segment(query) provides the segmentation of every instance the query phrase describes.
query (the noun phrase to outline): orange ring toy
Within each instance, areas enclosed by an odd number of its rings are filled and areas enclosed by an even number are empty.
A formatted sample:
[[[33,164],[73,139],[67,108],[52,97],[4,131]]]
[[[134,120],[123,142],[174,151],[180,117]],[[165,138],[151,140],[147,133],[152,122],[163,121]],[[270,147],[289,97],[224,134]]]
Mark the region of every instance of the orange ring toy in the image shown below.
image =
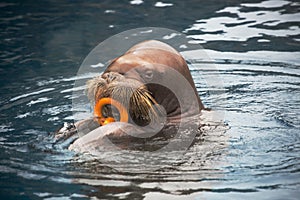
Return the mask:
[[[128,113],[124,106],[119,102],[111,98],[102,98],[95,104],[94,111],[94,116],[98,118],[97,120],[100,125],[102,126],[112,122],[115,122],[115,120],[113,117],[109,117],[105,118],[102,113],[102,110],[105,105],[111,105],[115,107],[119,111],[120,115],[120,122],[128,122]]]

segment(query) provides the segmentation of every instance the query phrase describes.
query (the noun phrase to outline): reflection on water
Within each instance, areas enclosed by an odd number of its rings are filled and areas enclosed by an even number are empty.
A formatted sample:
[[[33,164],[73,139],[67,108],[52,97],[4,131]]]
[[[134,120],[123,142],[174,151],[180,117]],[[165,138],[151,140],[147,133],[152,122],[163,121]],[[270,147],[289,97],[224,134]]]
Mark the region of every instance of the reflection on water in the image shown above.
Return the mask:
[[[109,1],[97,2],[76,1],[72,5],[54,1],[46,1],[42,4],[35,2],[0,3],[1,48],[0,59],[1,92],[0,99],[0,172],[1,199],[12,197],[16,199],[86,198],[93,197],[100,199],[235,199],[297,199],[299,195],[300,178],[299,171],[300,136],[298,130],[300,126],[299,51],[299,3],[295,1],[271,0],[244,1],[240,3],[233,1],[210,1],[202,4],[197,1],[163,2],[134,0],[115,3]],[[168,26],[189,35],[190,43],[202,43],[211,60],[204,59],[198,51],[182,51],[191,61],[190,69],[200,96],[207,107],[213,108],[215,113],[225,112],[225,121],[231,128],[225,132],[223,126],[213,126],[214,121],[207,123],[201,135],[181,159],[177,158],[176,153],[163,163],[162,168],[150,172],[144,169],[148,166],[131,165],[135,170],[122,170],[121,164],[118,171],[91,157],[76,155],[58,146],[53,146],[53,140],[48,134],[58,128],[66,121],[83,118],[80,114],[90,110],[88,106],[77,110],[78,116],[72,115],[72,92],[83,88],[73,88],[74,80],[87,79],[95,75],[90,73],[83,77],[74,76],[82,60],[93,47],[109,36],[142,24],[146,26]],[[222,79],[222,85],[208,83],[204,80],[210,80],[216,76]],[[226,99],[219,96],[220,88],[225,89]],[[209,119],[209,112],[203,114],[204,119]]]
[[[215,41],[221,40],[224,41],[246,41],[250,39],[257,39],[257,42],[270,42],[270,37],[284,37],[288,35],[290,39],[296,40],[299,35],[300,28],[297,24],[300,17],[300,13],[287,13],[282,10],[282,8],[289,5],[293,8],[288,1],[265,1],[261,3],[249,3],[241,4],[238,6],[225,8],[216,12],[217,16],[209,19],[197,20],[197,23],[192,25],[192,27],[185,30],[185,32],[194,31],[201,31],[202,34],[192,35],[190,37],[197,40],[201,40],[198,42]],[[260,9],[253,9],[258,8]]]

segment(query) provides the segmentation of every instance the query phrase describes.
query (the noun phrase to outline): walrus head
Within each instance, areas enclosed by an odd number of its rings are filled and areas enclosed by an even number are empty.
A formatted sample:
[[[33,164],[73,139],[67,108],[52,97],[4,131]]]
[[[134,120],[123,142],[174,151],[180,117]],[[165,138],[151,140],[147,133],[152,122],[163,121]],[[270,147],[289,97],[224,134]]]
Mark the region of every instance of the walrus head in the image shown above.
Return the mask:
[[[159,116],[165,115],[169,118],[183,114],[193,115],[195,110],[201,110],[203,107],[196,90],[189,70],[185,61],[178,52],[167,44],[157,41],[152,40],[143,42],[136,45],[130,49],[123,55],[113,60],[106,69],[103,74],[87,82],[87,94],[90,100],[93,104],[103,98],[109,97],[118,101],[126,107],[130,116],[130,121],[138,125],[147,125],[153,120],[159,119]],[[195,97],[196,101],[186,101],[190,103],[184,111],[180,108],[180,103],[177,96],[167,87],[160,83],[167,80],[171,84],[179,84],[176,89],[182,94],[178,95],[185,98],[187,88],[179,82],[177,77],[171,75],[171,70],[175,71],[186,80],[189,86],[188,90],[191,90]],[[105,116],[117,116],[120,114],[111,106],[106,106],[103,111]],[[192,108],[197,103],[197,109]]]

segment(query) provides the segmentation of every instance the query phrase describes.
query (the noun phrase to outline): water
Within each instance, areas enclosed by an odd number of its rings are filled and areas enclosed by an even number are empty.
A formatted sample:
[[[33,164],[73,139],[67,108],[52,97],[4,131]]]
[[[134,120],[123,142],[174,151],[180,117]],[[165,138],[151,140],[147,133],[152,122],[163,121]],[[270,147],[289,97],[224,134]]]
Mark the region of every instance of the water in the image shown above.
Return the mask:
[[[119,2],[105,1],[80,1],[63,3],[59,1],[0,2],[1,51],[0,74],[1,80],[0,113],[0,170],[0,193],[1,199],[82,199],[92,198],[100,199],[298,199],[300,182],[299,168],[300,136],[299,132],[300,90],[300,53],[299,2],[282,0],[274,1],[211,1],[205,2],[189,1],[161,2],[136,0]],[[183,158],[171,157],[172,163],[166,162],[162,169],[147,172],[136,166],[136,171],[115,170],[94,159],[84,158],[66,150],[53,147],[53,140],[47,135],[60,127],[64,122],[73,120],[72,105],[72,89],[78,68],[86,55],[100,42],[112,35],[131,28],[136,28],[141,26],[160,26],[173,29],[187,34],[192,43],[199,43],[204,47],[211,60],[203,60],[197,51],[186,52],[193,60],[191,71],[199,93],[205,105],[219,112],[225,112],[224,120],[230,128],[226,132],[212,128],[188,150]],[[209,80],[216,75],[222,80],[222,84],[208,85],[202,80]],[[221,88],[225,90],[226,98],[221,101],[217,91]]]

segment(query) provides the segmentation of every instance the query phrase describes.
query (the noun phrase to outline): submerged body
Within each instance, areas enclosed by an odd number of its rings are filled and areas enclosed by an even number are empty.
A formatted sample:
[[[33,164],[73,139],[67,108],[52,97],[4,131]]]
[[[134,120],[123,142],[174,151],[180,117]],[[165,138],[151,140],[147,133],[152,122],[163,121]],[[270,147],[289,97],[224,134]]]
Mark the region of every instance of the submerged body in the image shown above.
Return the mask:
[[[138,44],[129,49],[124,55],[114,59],[103,73],[103,74],[87,82],[87,93],[89,98],[94,105],[102,99],[107,98],[113,99],[119,102],[126,108],[129,118],[126,122],[119,122],[121,113],[116,113],[111,107],[107,107],[103,115],[112,116],[116,117],[116,122],[114,122],[103,125],[96,116],[92,118],[77,122],[73,127],[65,127],[57,132],[56,137],[65,139],[76,134],[79,136],[69,147],[70,150],[81,151],[99,146],[104,146],[108,139],[121,148],[128,148],[129,144],[138,143],[140,144],[158,137],[170,138],[183,129],[198,129],[200,120],[199,116],[201,111],[204,107],[198,95],[191,75],[187,65],[184,59],[175,49],[164,43],[154,40],[150,40]]]

